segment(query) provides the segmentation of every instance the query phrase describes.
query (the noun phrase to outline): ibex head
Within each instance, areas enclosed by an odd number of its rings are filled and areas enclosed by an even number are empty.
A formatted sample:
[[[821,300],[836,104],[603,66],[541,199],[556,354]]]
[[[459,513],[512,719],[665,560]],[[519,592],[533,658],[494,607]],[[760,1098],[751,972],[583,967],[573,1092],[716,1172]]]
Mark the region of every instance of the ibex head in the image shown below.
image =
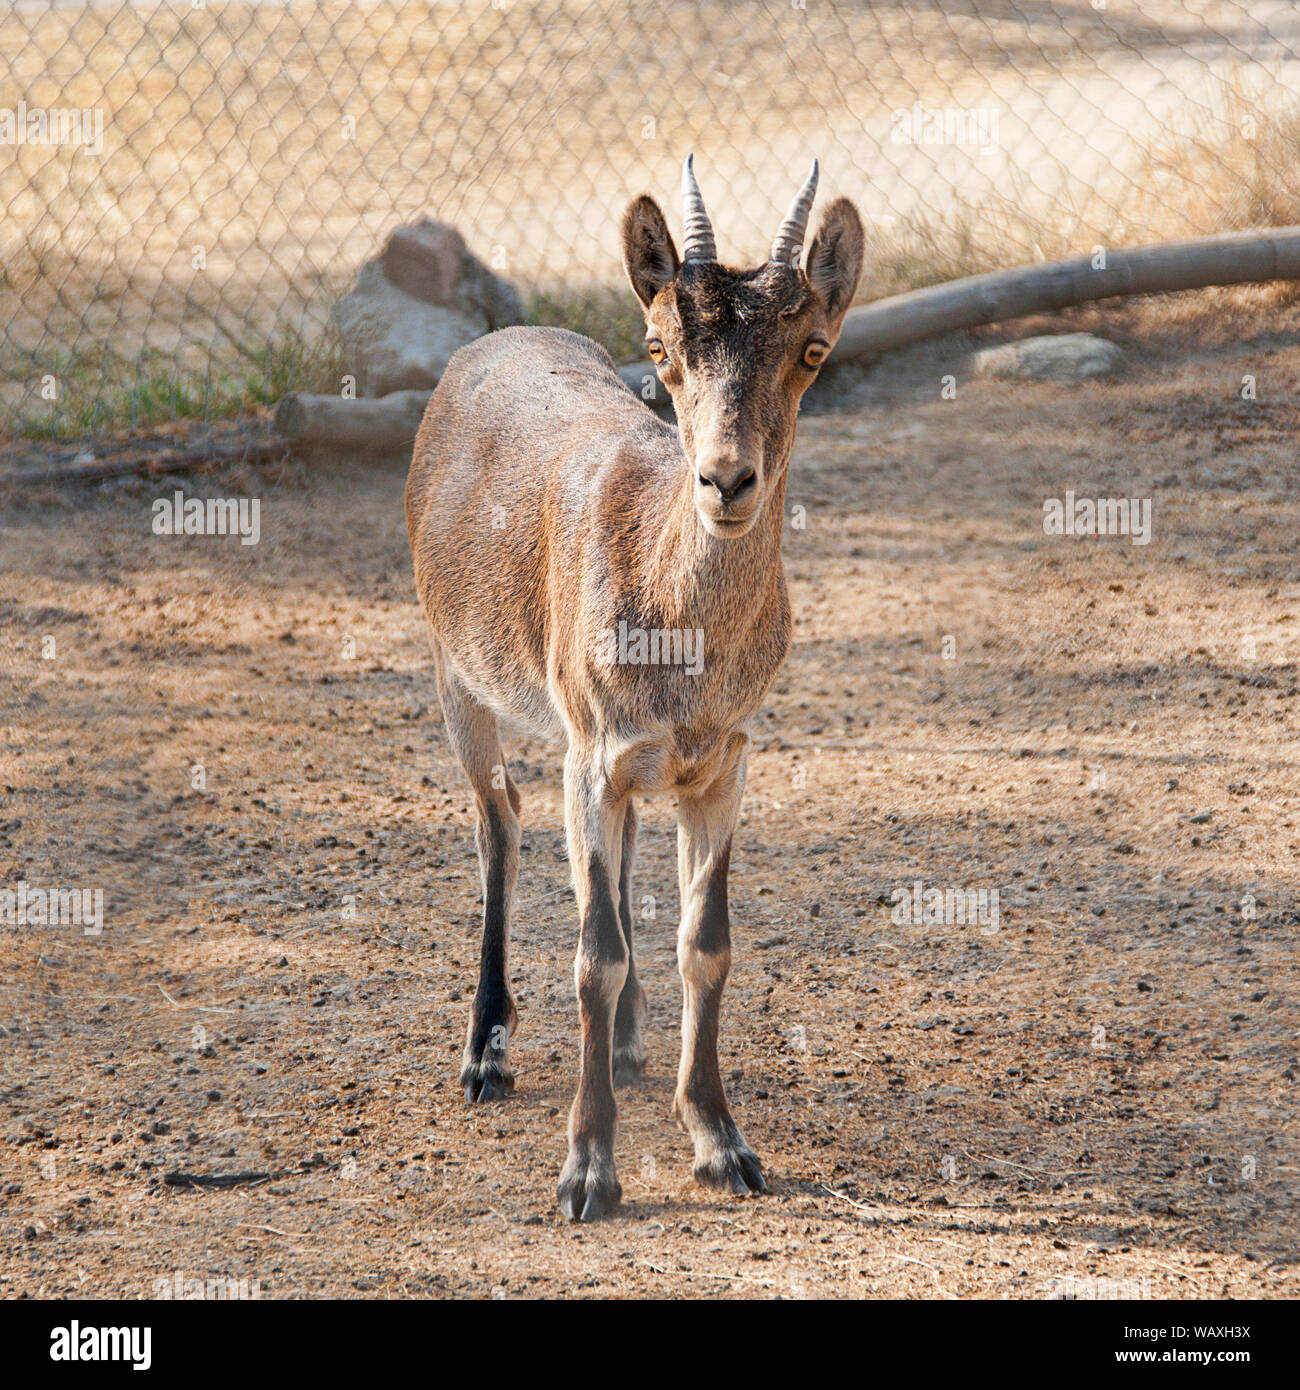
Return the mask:
[[[737,270],[718,263],[712,228],[688,156],[683,167],[684,246],[680,258],[659,204],[646,194],[631,202],[622,224],[623,260],[628,277],[645,310],[648,351],[673,399],[684,449],[695,473],[694,504],[705,529],[717,537],[741,536],[755,524],[770,491],[787,466],[800,398],[833,348],[859,281],[865,238],[860,216],[850,201],[838,198],[826,211],[802,267],[801,255],[818,176],[816,161],[780,227],[767,262],[755,269]]]

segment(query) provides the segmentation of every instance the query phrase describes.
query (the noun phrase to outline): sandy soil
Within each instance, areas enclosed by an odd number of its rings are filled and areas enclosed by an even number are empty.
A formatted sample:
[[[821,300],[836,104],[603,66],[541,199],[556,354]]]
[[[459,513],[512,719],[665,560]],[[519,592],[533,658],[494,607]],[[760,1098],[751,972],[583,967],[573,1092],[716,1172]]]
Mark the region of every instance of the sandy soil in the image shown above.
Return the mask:
[[[514,1100],[469,1110],[455,1078],[477,953],[477,877],[467,796],[440,729],[401,518],[402,462],[120,485],[70,497],[4,501],[0,585],[0,885],[101,886],[106,899],[103,935],[29,926],[0,932],[0,1056],[3,1060],[0,1293],[150,1296],[159,1278],[255,1279],[262,1297],[347,1296],[1296,1297],[1297,858],[1300,769],[1295,738],[1300,590],[1294,474],[1300,358],[1294,331],[1221,347],[1176,324],[1111,387],[1009,386],[971,380],[964,341],[830,376],[801,427],[789,500],[807,524],[786,534],[798,635],[761,717],[732,878],[737,950],[721,1045],[735,1110],[772,1173],[772,1195],[740,1202],[694,1188],[688,1146],[668,1117],[678,1037],[672,805],[643,807],[638,955],[650,1000],[648,1081],[621,1102],[622,1215],[594,1228],[570,1229],[552,1205],[575,1069],[574,915],[563,848],[557,753],[526,742],[511,747],[527,828],[512,978],[521,1013]],[[150,502],[173,489],[261,498],[261,542],[152,536]],[[1152,543],[1044,536],[1042,502],[1065,493],[1154,499]],[[914,883],[1000,891],[998,927],[891,922],[890,894]],[[273,1175],[229,1190],[184,1191],[163,1183],[171,1171]]]

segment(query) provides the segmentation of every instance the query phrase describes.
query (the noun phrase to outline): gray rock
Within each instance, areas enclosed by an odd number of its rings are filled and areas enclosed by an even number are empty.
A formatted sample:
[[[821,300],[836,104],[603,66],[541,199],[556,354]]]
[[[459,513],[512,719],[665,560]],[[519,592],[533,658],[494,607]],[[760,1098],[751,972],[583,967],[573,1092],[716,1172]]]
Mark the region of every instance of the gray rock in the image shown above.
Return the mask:
[[[484,316],[489,331],[525,322],[524,306],[514,286],[494,273],[469,251],[456,228],[427,219],[394,231],[380,259],[386,278],[411,296],[430,304],[458,309],[467,314]]]
[[[426,303],[445,306],[452,304],[467,249],[461,234],[453,227],[426,218],[410,226],[398,228],[392,233],[379,259],[385,278],[408,294]]]
[[[1124,350],[1114,343],[1087,333],[1040,336],[977,352],[973,360],[974,374],[982,378],[1076,382],[1115,375],[1127,361]]]
[[[394,232],[380,257],[362,265],[354,289],[334,306],[333,317],[343,338],[345,370],[356,376],[360,396],[383,396],[401,390],[432,390],[456,350],[489,331],[525,320],[522,302],[513,287],[493,273],[468,250],[455,228],[425,219]]]

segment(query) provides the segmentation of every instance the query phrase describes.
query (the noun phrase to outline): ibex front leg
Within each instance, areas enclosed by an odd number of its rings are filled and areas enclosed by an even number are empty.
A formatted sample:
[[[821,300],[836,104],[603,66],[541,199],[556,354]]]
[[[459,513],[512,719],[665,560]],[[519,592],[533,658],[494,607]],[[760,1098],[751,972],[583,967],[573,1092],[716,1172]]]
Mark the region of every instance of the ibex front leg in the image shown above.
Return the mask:
[[[625,806],[612,793],[590,750],[572,747],[565,761],[566,838],[580,917],[580,937],[575,962],[575,980],[582,1026],[581,1074],[569,1121],[569,1151],[559,1180],[559,1207],[570,1220],[592,1221],[616,1208],[622,1195],[613,1156],[616,1127],[616,1110],[612,1074],[612,1050],[616,1011],[628,972],[629,954],[619,916],[618,888]]]
[[[702,795],[680,795],[678,817],[678,856],[682,914],[678,940],[678,959],[684,994],[681,1058],[673,1110],[680,1125],[691,1135],[695,1150],[694,1177],[705,1186],[741,1194],[766,1191],[760,1160],[745,1142],[729,1111],[717,1059],[720,1004],[730,966],[730,935],[727,884],[732,837],[738,815],[745,770],[743,741],[725,774]]]

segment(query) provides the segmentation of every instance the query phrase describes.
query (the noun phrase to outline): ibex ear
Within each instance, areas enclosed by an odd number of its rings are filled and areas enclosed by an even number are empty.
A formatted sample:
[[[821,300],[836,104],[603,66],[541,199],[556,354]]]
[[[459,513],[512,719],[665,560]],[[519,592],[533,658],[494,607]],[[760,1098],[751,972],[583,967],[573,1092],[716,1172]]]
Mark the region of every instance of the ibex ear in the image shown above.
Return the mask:
[[[681,263],[664,215],[657,202],[648,195],[641,195],[629,205],[622,222],[622,251],[624,268],[634,291],[647,309],[657,293],[676,276]]]
[[[844,198],[838,198],[826,210],[806,258],[805,271],[809,281],[825,305],[828,315],[833,321],[842,319],[852,301],[858,285],[863,263],[865,236],[860,216],[852,203]]]

